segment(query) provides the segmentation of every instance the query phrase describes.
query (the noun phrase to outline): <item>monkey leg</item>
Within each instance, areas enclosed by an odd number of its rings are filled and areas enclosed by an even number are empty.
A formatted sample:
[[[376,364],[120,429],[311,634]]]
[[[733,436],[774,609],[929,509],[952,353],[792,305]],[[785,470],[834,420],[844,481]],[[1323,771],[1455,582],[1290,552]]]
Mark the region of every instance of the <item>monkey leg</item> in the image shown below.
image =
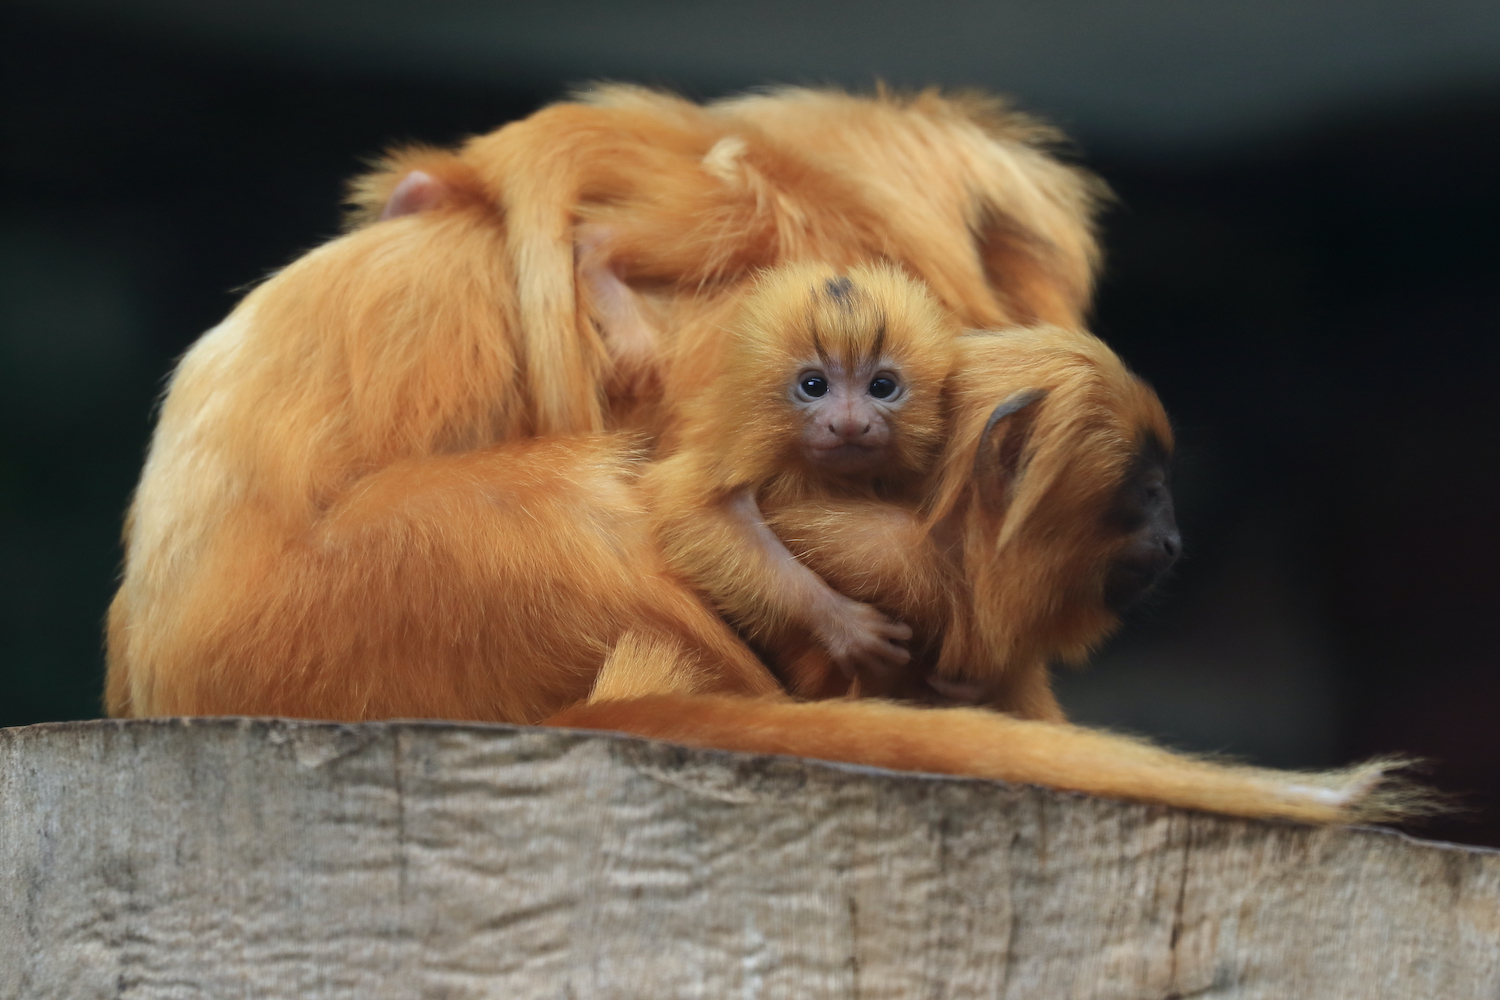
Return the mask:
[[[791,703],[718,696],[678,694],[576,705],[547,720],[546,725],[617,731],[700,747],[801,756],[910,771],[970,776],[1033,784],[1103,796],[1257,818],[1280,818],[1315,823],[1346,823],[1393,819],[1429,809],[1423,795],[1388,775],[1401,762],[1381,759],[1340,771],[1300,773],[1228,765],[1177,754],[1138,740],[1066,724],[1024,720],[975,708],[923,709],[876,701]]]
[[[257,714],[342,719],[417,717],[535,722],[587,696],[609,652],[631,630],[644,630],[689,651],[698,690],[758,694],[775,690],[774,679],[722,621],[666,571],[651,543],[618,440],[601,436],[517,442],[473,452],[396,463],[365,478],[309,526],[297,530],[243,507],[229,509],[205,549],[150,591],[123,588],[112,616],[110,700],[116,714]]]

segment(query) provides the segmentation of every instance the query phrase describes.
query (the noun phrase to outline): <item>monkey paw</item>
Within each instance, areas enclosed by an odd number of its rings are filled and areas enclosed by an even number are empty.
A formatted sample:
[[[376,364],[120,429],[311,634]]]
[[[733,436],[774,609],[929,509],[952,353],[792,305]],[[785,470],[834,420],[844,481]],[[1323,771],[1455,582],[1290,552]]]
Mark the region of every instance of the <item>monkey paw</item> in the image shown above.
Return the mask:
[[[912,629],[905,624],[892,621],[874,607],[844,598],[841,603],[835,606],[815,628],[815,633],[832,660],[846,676],[853,678],[860,669],[882,674],[904,665],[910,660],[910,653],[900,644],[912,638]]]

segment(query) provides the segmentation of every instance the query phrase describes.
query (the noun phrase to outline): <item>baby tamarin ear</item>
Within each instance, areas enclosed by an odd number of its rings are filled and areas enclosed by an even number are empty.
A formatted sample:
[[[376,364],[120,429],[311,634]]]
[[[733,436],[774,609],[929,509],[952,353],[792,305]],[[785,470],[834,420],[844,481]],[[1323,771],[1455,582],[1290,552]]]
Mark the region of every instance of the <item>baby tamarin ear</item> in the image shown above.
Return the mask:
[[[933,460],[943,432],[942,391],[955,351],[956,326],[924,286],[888,264],[863,265],[840,271],[824,265],[801,264],[766,272],[755,285],[726,335],[717,363],[684,406],[678,450],[646,474],[657,530],[670,563],[767,653],[812,637],[846,673],[889,670],[906,663],[909,628],[835,591],[793,557],[763,519],[782,505],[835,496],[912,500]]]

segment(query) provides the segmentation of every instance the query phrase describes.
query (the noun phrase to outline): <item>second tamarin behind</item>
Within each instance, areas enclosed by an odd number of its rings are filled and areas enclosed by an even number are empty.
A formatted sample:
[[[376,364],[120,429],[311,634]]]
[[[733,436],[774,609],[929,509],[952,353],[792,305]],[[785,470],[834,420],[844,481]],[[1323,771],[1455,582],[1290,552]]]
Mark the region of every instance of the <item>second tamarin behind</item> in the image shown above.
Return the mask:
[[[682,405],[681,436],[646,475],[657,533],[670,564],[701,590],[721,613],[763,650],[798,645],[811,637],[848,676],[889,673],[908,661],[909,627],[837,591],[795,558],[765,522],[763,512],[824,497],[863,498],[914,504],[941,442],[944,425],[942,391],[954,358],[957,325],[925,287],[889,264],[860,265],[840,270],[824,265],[798,264],[764,273],[727,331],[715,363]]]

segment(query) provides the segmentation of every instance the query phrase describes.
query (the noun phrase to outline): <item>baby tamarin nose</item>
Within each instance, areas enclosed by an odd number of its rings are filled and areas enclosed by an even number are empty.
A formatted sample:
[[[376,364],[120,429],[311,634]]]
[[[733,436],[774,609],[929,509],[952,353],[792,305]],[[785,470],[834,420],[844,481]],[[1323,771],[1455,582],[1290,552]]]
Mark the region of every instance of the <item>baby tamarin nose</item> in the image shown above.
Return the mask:
[[[872,429],[872,421],[860,414],[843,414],[830,422],[829,429],[837,438],[850,443],[857,443],[863,438],[869,435]]]

